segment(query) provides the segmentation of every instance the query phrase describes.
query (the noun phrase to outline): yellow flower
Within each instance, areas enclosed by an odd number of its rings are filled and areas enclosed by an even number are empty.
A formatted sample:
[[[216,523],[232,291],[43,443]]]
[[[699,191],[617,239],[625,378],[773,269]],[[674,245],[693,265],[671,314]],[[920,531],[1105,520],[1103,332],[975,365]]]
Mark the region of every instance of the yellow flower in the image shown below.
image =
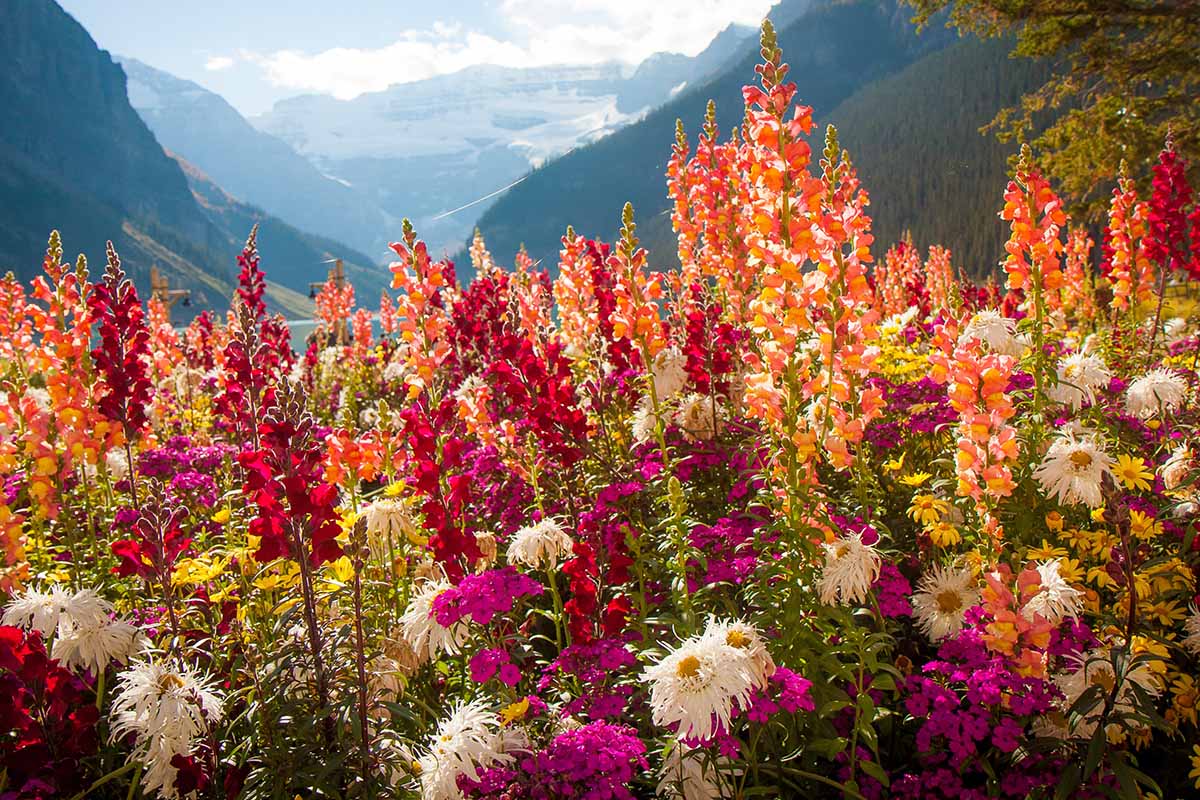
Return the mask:
[[[1026,560],[1040,560],[1061,559],[1066,558],[1069,554],[1066,549],[1054,545],[1043,538],[1039,548],[1028,548],[1026,555]]]
[[[522,720],[529,709],[530,705],[529,699],[527,697],[500,710],[501,721],[504,726],[508,726],[514,722]]]
[[[231,514],[231,510],[227,507],[221,509],[211,516],[211,520],[220,524],[225,524],[230,520]]]
[[[1083,583],[1085,572],[1079,560],[1061,557],[1058,560],[1060,576],[1068,583],[1074,585]]]
[[[350,558],[343,556],[329,563],[325,567],[326,574],[324,587],[326,591],[335,591],[351,582],[354,577],[354,570],[353,563]]]
[[[1063,517],[1058,511],[1052,511],[1045,515],[1045,523],[1048,529],[1052,532],[1058,533],[1063,531]]]
[[[910,487],[917,487],[922,485],[932,477],[930,473],[922,472],[916,472],[899,478],[900,482]]]
[[[1082,530],[1075,528],[1062,530],[1058,534],[1059,539],[1064,541],[1068,546],[1077,551],[1083,553],[1087,553],[1090,548],[1091,531]]]
[[[287,589],[292,588],[297,584],[300,574],[299,566],[293,563],[289,563],[287,573],[270,573],[259,578],[253,582],[256,587],[265,591],[271,591],[277,589]]]
[[[178,562],[172,577],[172,585],[177,586],[183,586],[207,584],[223,573],[229,561],[225,559],[218,558],[214,559],[207,555],[191,559],[184,559]]]
[[[1138,540],[1149,540],[1154,538],[1163,532],[1163,524],[1156,519],[1136,510],[1131,510],[1130,515],[1130,531]]]
[[[888,470],[894,472],[899,472],[903,467],[905,455],[903,454],[897,459],[892,459],[885,462],[884,467]]]
[[[914,496],[908,515],[915,521],[925,525],[932,525],[938,523],[949,508],[947,503],[928,494]]]
[[[1194,678],[1190,675],[1181,673],[1174,680],[1171,686],[1172,698],[1172,708],[1178,719],[1187,721],[1194,726],[1197,722],[1197,706],[1200,701],[1200,691],[1197,687]]]
[[[961,542],[961,536],[958,531],[953,525],[944,522],[940,522],[927,528],[926,530],[932,542],[937,546],[943,548],[949,548]]]
[[[1103,522],[1104,518],[1105,506],[1101,506],[1091,511],[1091,517],[1094,522]]]
[[[404,482],[395,482],[393,483],[389,483],[384,489],[384,495],[391,498],[399,496],[402,492],[404,488]]]
[[[1146,469],[1145,460],[1139,457],[1132,457],[1123,454],[1118,456],[1117,463],[1113,468],[1114,477],[1128,489],[1135,489],[1146,491],[1150,489],[1150,483],[1153,479],[1153,473]]]
[[[1184,619],[1187,614],[1186,610],[1180,607],[1175,600],[1159,601],[1145,606],[1147,615],[1164,627],[1172,627],[1174,622]]]
[[[1160,678],[1165,678],[1167,671],[1167,661],[1170,657],[1168,646],[1146,636],[1134,636],[1132,651],[1135,655],[1147,654],[1161,657],[1146,662],[1147,667]],[[1165,679],[1161,682],[1165,685]]]
[[[63,584],[71,582],[72,578],[71,570],[67,566],[59,565],[52,571],[45,575],[45,580],[52,583]]]
[[[1188,593],[1193,593],[1195,585],[1191,569],[1178,558],[1173,558],[1145,570],[1145,574],[1149,577],[1154,592],[1159,595],[1163,595],[1176,591]]]
[[[1087,580],[1102,589],[1112,585],[1115,583],[1114,579],[1104,567],[1090,567],[1087,572]]]
[[[1200,789],[1200,744],[1193,745],[1193,754],[1191,757],[1191,764],[1192,768],[1188,777],[1194,780],[1194,787]]]

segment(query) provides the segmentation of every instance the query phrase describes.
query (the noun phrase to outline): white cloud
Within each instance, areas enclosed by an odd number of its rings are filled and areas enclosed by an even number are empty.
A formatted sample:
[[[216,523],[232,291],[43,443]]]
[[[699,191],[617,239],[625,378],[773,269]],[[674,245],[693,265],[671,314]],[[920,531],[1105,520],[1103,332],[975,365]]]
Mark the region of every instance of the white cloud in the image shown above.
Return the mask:
[[[225,70],[231,68],[235,63],[233,58],[226,56],[215,56],[209,58],[204,65],[205,70],[212,72]]]
[[[696,55],[730,22],[755,25],[773,5],[773,0],[503,0],[501,8],[506,30],[486,33],[455,22],[435,22],[429,29],[402,31],[394,42],[379,49],[334,48],[315,53],[287,49],[265,54],[243,53],[243,57],[258,64],[271,84],[282,88],[328,94],[344,100],[391,85],[454,72],[476,64],[490,64],[515,67],[595,63],[612,60],[635,64],[655,52],[668,51]],[[231,59],[213,58],[205,68],[222,69],[233,64]]]

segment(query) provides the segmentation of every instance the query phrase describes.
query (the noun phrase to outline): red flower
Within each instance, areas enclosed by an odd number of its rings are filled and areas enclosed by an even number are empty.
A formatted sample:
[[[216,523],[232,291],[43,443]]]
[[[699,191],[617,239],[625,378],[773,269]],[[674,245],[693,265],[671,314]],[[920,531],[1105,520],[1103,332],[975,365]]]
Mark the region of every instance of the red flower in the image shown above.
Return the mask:
[[[258,426],[259,449],[240,453],[237,459],[247,475],[242,492],[257,506],[258,514],[250,523],[249,533],[262,538],[255,558],[263,562],[286,556],[298,561],[307,557],[314,566],[340,558],[342,551],[336,540],[340,532],[337,488],[324,481],[324,450],[316,438],[312,418],[302,411],[296,397],[273,401],[266,411],[267,420]]]
[[[87,774],[83,762],[97,751],[96,722],[99,714],[83,682],[47,656],[40,635],[5,626],[0,628],[0,774],[4,774],[6,786],[3,796],[7,800],[39,800],[73,795],[87,785]]]
[[[128,438],[140,430],[147,424],[146,410],[150,405],[151,389],[147,366],[149,358],[149,332],[144,319],[144,312],[135,288],[127,279],[112,243],[107,242],[108,263],[102,283],[95,285],[88,298],[89,309],[99,324],[100,344],[91,352],[100,376],[98,408],[109,419],[121,423]]]

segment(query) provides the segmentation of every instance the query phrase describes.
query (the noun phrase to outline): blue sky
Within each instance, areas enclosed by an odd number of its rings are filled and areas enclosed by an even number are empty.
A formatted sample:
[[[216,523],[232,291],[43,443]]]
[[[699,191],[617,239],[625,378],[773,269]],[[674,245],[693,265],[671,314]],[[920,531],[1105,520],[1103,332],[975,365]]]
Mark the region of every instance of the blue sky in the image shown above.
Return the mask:
[[[393,84],[453,71],[478,63],[531,66],[559,63],[592,63],[613,59],[636,63],[655,51],[698,52],[728,23],[756,24],[772,5],[771,0],[430,0],[343,0],[339,3],[281,0],[209,0],[196,4],[150,0],[58,0],[86,28],[101,47],[116,54],[130,56],[218,92],[248,116],[265,111],[278,99],[304,93],[329,94],[346,99]]]

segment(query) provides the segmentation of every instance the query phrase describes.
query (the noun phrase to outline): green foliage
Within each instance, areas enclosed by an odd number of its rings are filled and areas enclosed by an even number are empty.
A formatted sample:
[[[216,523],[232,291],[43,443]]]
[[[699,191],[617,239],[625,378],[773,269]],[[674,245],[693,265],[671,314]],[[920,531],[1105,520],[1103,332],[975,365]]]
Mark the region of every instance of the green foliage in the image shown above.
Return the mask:
[[[1200,111],[1195,102],[1200,86],[1200,5],[1190,0],[909,0],[923,23],[949,8],[951,23],[966,31],[990,36],[1016,32],[1016,55],[1057,60],[1055,72],[1018,102],[999,112],[992,123],[1004,140],[1032,140],[1037,151],[1044,155],[1044,168],[1064,192],[1096,220],[1103,212],[1116,165],[1125,158],[1133,175],[1148,184],[1151,167],[1169,132],[1173,135],[1177,148],[1194,163],[1200,153]],[[1057,112],[1053,124],[1039,133],[1039,115],[1048,109]]]

